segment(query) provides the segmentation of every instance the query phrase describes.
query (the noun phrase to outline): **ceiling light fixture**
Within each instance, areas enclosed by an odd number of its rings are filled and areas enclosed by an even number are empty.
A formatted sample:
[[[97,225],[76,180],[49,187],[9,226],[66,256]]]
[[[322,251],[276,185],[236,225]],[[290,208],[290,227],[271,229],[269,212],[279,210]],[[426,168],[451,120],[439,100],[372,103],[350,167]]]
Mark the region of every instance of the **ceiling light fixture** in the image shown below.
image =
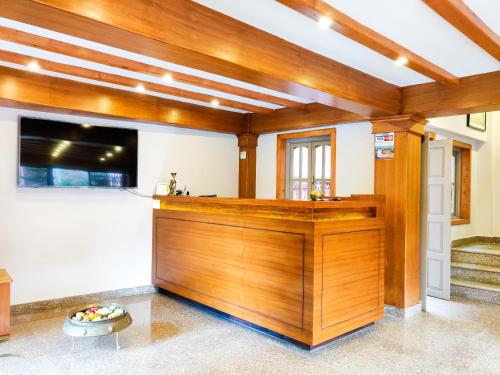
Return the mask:
[[[144,92],[145,90],[145,88],[143,84],[139,84],[136,86],[136,90],[139,92]]]
[[[113,157],[113,153],[109,152],[107,152],[106,155],[108,157]]]
[[[101,157],[98,159],[102,162],[106,161],[106,159],[107,158]]]
[[[93,125],[87,124],[82,124],[82,127],[85,128],[89,128]]]
[[[214,107],[218,107],[220,103],[219,102],[217,99],[213,99],[211,102],[211,105]]]
[[[116,152],[121,152],[123,149],[123,147],[121,146],[115,146],[114,149]]]
[[[333,21],[332,19],[326,16],[320,16],[318,20],[318,26],[323,29],[327,29],[328,28],[332,25]]]
[[[407,64],[408,63],[408,59],[406,57],[402,56],[399,57],[395,60],[395,64],[399,66],[402,66]]]
[[[32,61],[28,63],[27,66],[30,70],[36,72],[40,70],[40,66],[37,61]]]
[[[174,82],[173,81],[173,77],[172,74],[168,73],[166,73],[162,78],[165,82],[170,83]]]

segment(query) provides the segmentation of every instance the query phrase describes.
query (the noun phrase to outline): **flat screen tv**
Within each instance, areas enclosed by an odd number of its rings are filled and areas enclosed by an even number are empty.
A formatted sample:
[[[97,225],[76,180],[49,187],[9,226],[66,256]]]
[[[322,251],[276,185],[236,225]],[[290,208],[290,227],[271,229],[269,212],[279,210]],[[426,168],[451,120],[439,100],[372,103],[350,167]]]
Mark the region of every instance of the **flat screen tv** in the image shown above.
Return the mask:
[[[138,143],[138,131],[134,129],[94,126],[87,124],[70,123],[25,117],[21,117],[19,127],[19,152],[18,187],[91,187],[114,188],[130,188],[137,187]]]

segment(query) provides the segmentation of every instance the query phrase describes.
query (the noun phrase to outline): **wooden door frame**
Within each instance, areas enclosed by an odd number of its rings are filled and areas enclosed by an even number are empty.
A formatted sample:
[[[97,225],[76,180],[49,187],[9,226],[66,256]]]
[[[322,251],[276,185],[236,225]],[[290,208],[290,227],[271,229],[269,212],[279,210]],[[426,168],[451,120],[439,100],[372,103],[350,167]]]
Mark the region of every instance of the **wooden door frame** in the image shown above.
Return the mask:
[[[276,186],[276,199],[284,200],[286,196],[286,169],[287,171],[286,161],[287,141],[291,139],[330,136],[331,156],[331,168],[330,191],[331,196],[335,196],[336,188],[336,128],[330,128],[328,129],[313,130],[309,131],[280,134],[277,135],[277,163]]]

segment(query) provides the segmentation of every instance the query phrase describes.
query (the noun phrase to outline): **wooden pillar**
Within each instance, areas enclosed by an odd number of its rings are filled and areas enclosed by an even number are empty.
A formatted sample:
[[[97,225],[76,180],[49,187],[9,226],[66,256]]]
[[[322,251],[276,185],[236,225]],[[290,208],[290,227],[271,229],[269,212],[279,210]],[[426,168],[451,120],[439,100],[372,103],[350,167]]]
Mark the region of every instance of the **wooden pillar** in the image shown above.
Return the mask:
[[[256,151],[258,135],[249,133],[238,134],[239,158],[239,198],[255,198],[256,194]]]
[[[372,130],[374,134],[389,132],[394,132],[394,158],[390,159],[375,160],[375,194],[386,194],[386,214],[385,287],[385,303],[391,305],[402,308],[410,307],[418,303],[420,299],[420,276],[419,271],[420,235],[421,163],[421,145],[426,120],[416,116],[406,115],[372,121]]]

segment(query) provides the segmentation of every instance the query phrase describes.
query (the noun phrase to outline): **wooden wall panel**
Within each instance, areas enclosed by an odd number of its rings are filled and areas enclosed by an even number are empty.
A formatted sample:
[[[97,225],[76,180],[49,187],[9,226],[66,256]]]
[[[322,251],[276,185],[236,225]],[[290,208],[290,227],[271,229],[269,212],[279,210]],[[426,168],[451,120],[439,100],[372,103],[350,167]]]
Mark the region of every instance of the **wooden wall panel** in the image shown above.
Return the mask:
[[[304,235],[274,231],[269,231],[225,225],[188,221],[183,221],[161,218],[157,222],[156,274],[158,278],[191,290],[192,292],[208,296],[298,328],[303,328],[303,283]],[[281,245],[287,243],[286,248]]]
[[[323,285],[321,303],[322,308],[321,327],[324,329],[342,322],[379,309],[379,280],[384,276],[379,273],[380,254],[382,253],[379,229],[323,235],[322,258],[322,284]],[[357,301],[356,305],[352,305],[353,300]]]

